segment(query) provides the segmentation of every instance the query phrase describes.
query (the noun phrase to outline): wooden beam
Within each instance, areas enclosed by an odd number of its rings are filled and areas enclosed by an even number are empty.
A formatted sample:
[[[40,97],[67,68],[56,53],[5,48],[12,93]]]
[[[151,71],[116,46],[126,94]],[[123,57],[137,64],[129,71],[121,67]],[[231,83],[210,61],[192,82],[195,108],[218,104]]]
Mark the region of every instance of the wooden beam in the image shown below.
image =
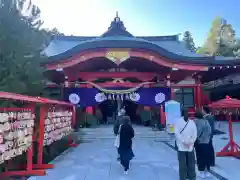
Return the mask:
[[[171,87],[174,88],[193,88],[199,86],[198,84],[172,84]]]
[[[95,83],[101,87],[128,87],[130,88],[138,86],[140,83],[124,82],[125,83],[119,82],[106,82],[102,83]],[[197,84],[172,84],[171,87],[174,88],[193,88],[201,85]],[[48,86],[49,88],[60,87],[59,85],[55,85],[51,84],[51,85],[49,84]],[[84,86],[85,88],[85,84],[82,84],[83,85],[79,85],[82,87]],[[71,86],[75,83],[70,83],[70,87]]]
[[[159,79],[160,77],[161,76],[155,73],[147,72],[76,72],[72,71],[68,70],[70,71],[66,71],[66,75],[68,76],[69,81],[75,81],[79,78],[80,78],[86,81],[89,81],[93,79],[104,78],[114,78],[112,79],[119,78],[136,78],[140,80],[146,81],[150,81],[151,80],[155,77],[158,76]]]
[[[157,65],[171,68],[175,68],[184,70],[199,71],[208,71],[208,66],[206,65],[194,64],[195,63],[191,63],[195,61],[190,61],[185,63],[179,62],[174,62],[170,59],[165,58],[158,54],[151,52],[148,50],[142,50],[140,51],[136,49],[133,49],[129,50],[128,48],[129,57],[132,57],[141,58],[145,60],[150,62],[154,62]],[[64,69],[75,66],[76,65],[83,62],[88,61],[93,61],[95,57],[96,58],[101,57],[105,57],[107,52],[111,51],[115,51],[117,49],[113,49],[109,48],[111,49],[96,49],[92,51],[87,51],[79,53],[73,55],[69,58],[64,60],[46,64],[44,66],[49,70],[55,70],[60,68]],[[122,51],[127,49],[121,49],[120,47],[119,51]]]
[[[119,82],[106,82],[102,83],[95,83],[101,87],[125,87],[132,88],[137,86],[141,83],[123,82],[125,83]],[[54,88],[59,87],[60,89],[60,86],[51,84],[52,85],[47,85],[48,88]],[[86,84],[80,84],[80,87],[86,87]],[[74,83],[71,83],[70,81],[70,87],[74,87]]]
[[[101,87],[123,87],[132,88],[137,86],[141,83],[123,82],[125,83],[115,82],[107,82],[103,83],[97,83],[97,85],[99,85]]]

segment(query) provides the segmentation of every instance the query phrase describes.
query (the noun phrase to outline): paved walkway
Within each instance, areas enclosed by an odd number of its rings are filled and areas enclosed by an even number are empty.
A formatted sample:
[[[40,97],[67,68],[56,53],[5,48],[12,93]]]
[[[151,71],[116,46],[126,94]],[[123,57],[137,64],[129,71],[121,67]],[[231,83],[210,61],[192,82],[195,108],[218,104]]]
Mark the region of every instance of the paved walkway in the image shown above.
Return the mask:
[[[55,168],[47,171],[47,175],[43,177],[32,177],[28,180],[147,180],[178,180],[178,165],[176,153],[172,147],[174,141],[169,138],[167,134],[163,132],[155,133],[149,128],[136,126],[134,127],[136,134],[133,144],[133,147],[136,158],[132,162],[132,166],[128,175],[124,175],[122,167],[116,160],[116,150],[113,146],[114,139],[111,126],[104,126],[94,129],[89,129],[81,130],[80,137],[84,138],[86,142],[81,144],[76,148],[70,149],[53,161]],[[208,178],[208,180],[238,180],[240,176],[239,166],[240,168],[240,159],[229,157],[216,157],[216,166],[212,171],[212,177]],[[214,145],[217,152],[228,142],[227,138],[229,134],[223,134],[225,135],[214,136]],[[235,139],[240,145],[240,124],[234,124]],[[223,123],[217,128],[227,133],[228,129],[226,123]]]
[[[84,143],[69,152],[64,154],[54,161],[55,168],[47,171],[47,176],[41,177],[33,177],[29,180],[96,180],[144,180],[148,179],[155,180],[178,180],[178,167],[176,155],[176,152],[168,146],[162,142],[156,142],[150,139],[136,139],[134,142],[134,150],[136,157],[133,161],[131,169],[128,175],[123,175],[123,170],[119,163],[116,160],[116,151],[113,145],[112,140],[101,140],[88,143]],[[214,176],[208,179],[217,180]]]

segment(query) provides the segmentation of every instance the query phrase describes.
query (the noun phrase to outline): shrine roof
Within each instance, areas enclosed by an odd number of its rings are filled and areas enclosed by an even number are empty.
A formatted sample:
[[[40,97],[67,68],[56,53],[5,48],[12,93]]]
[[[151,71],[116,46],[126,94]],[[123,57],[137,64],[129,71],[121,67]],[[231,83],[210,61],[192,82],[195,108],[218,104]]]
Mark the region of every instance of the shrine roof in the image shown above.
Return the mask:
[[[144,49],[158,54],[172,61],[182,62],[189,63],[204,64],[209,65],[240,64],[240,59],[214,56],[206,56],[197,54],[187,49],[184,42],[180,41],[178,35],[164,36],[134,36],[126,30],[123,23],[117,15],[106,32],[100,36],[93,36],[89,37],[83,36],[54,36],[48,47],[44,50],[44,54],[49,57],[45,63],[55,62],[64,60],[69,58],[73,55],[88,50],[114,48]]]
[[[210,108],[240,108],[240,101],[239,99],[229,98],[224,98],[226,99],[222,99],[214,102],[208,105]]]

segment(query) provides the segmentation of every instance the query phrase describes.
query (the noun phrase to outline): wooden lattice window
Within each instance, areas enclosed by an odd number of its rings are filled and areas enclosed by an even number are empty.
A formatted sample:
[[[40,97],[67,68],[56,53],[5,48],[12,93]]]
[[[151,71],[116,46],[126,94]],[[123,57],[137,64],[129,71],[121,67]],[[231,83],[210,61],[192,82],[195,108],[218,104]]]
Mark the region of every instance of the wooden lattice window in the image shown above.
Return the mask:
[[[180,88],[178,89],[174,89],[174,95],[175,93],[174,97],[176,97],[173,99],[181,103],[181,105],[185,108],[193,108],[194,106],[194,93],[193,88]]]

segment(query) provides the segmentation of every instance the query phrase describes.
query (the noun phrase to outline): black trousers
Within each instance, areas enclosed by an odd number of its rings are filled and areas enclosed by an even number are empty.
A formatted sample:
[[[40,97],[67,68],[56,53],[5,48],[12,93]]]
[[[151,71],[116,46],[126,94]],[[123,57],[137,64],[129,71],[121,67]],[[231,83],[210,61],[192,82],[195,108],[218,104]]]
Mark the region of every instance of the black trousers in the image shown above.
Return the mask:
[[[123,158],[121,158],[121,164],[124,168],[124,171],[128,171],[129,169],[130,160]]]
[[[209,147],[210,159],[210,166],[215,166],[215,153],[213,145],[212,138],[209,143]]]
[[[210,170],[210,168],[211,156],[209,152],[210,148],[209,149],[210,145],[208,144],[203,144],[199,143],[195,145],[196,154],[197,160],[198,170],[201,171]]]
[[[120,146],[119,150],[120,158],[121,165],[124,167],[124,171],[127,171],[129,168],[129,164],[133,157],[133,152],[131,148],[122,148],[122,150]]]
[[[188,180],[186,179],[192,180],[196,180],[195,163],[195,158],[194,151],[190,152],[188,152],[178,151],[179,170],[179,179],[182,180]]]

